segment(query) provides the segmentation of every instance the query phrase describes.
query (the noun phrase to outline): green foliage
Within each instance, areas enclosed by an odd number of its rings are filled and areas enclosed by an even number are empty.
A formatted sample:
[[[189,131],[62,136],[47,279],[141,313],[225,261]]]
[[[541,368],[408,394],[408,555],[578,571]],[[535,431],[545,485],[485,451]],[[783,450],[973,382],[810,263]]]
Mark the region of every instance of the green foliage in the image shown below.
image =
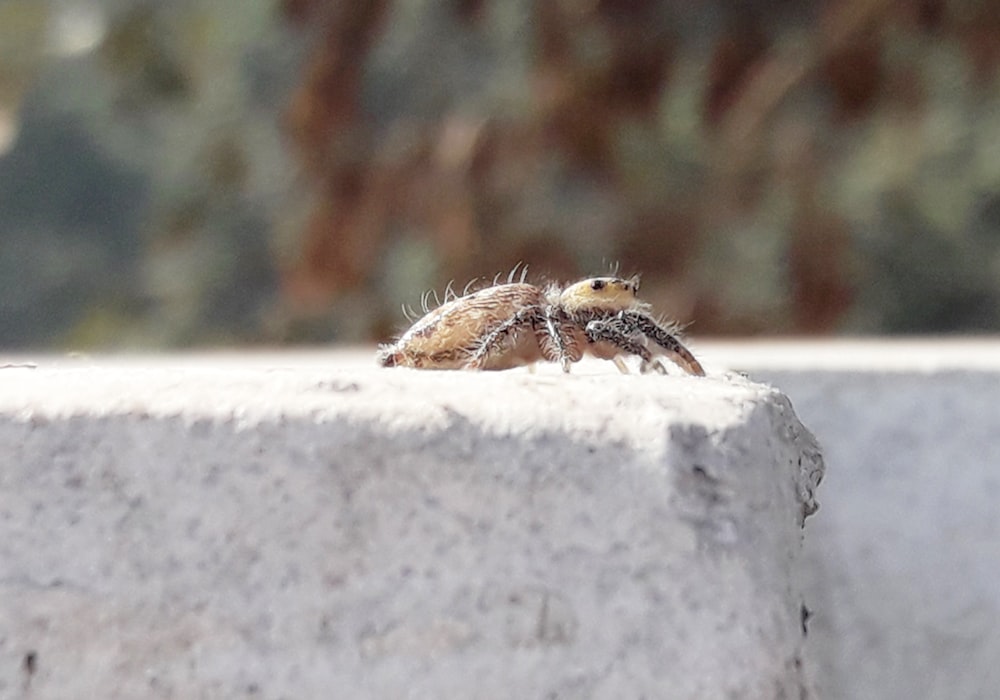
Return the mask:
[[[0,1],[0,331],[5,346],[171,347],[212,343],[382,339],[400,324],[399,303],[415,304],[423,290],[528,264],[536,279],[584,277],[619,261],[624,272],[642,271],[645,297],[701,334],[996,332],[1000,327],[1000,11],[996,2],[749,4],[739,9],[638,0],[593,3],[282,0],[57,2]]]

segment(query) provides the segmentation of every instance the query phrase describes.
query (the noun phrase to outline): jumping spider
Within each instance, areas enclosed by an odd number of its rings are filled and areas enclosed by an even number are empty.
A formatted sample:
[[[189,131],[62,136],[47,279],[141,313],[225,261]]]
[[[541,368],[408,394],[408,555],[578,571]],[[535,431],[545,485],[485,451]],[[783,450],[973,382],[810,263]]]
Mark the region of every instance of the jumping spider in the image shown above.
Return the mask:
[[[432,369],[468,369],[497,370],[531,364],[540,360],[560,363],[564,373],[585,354],[613,361],[622,373],[629,372],[620,355],[638,355],[641,359],[640,372],[667,372],[654,353],[666,356],[690,375],[705,376],[702,366],[677,338],[673,327],[660,325],[650,314],[650,305],[637,299],[640,278],[600,277],[589,278],[563,288],[553,284],[543,288],[524,282],[524,272],[516,283],[512,272],[506,284],[497,284],[460,296],[446,294],[446,302],[419,319],[394,343],[378,346],[378,362],[385,367],[399,366]]]

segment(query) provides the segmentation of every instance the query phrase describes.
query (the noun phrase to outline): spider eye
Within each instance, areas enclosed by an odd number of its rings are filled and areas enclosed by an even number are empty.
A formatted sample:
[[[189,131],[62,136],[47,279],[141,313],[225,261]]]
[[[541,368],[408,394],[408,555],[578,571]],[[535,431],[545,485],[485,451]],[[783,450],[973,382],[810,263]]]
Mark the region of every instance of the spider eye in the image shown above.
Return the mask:
[[[605,280],[593,280],[590,285],[593,290],[602,290],[605,286]]]

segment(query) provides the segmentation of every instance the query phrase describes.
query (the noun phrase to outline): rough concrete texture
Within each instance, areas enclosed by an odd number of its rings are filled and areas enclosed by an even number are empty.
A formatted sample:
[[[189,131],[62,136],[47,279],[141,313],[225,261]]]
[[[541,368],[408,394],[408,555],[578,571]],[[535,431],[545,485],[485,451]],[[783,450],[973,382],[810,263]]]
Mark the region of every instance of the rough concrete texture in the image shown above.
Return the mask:
[[[800,698],[811,697],[802,667],[801,597],[797,577],[803,518],[823,469],[817,447],[782,394],[738,377],[620,376],[608,362],[578,372],[434,373],[376,368],[333,359],[327,364],[218,358],[184,362],[41,363],[37,369],[0,369],[0,698]]]
[[[807,670],[823,700],[914,700],[994,700],[1000,697],[1000,521],[1000,341],[985,339],[878,342],[767,343],[712,346],[704,354],[714,364],[746,369],[754,379],[771,382],[792,397],[796,410],[823,445],[827,471],[821,492],[823,507],[808,523],[803,566],[805,598],[812,613],[806,647]]]

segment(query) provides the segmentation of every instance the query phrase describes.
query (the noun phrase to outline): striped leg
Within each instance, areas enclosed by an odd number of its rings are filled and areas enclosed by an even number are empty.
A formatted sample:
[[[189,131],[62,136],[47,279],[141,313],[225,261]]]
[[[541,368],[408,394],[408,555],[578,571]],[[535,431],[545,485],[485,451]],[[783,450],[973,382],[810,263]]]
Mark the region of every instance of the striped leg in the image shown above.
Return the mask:
[[[532,306],[520,310],[515,315],[498,325],[483,337],[468,362],[464,365],[464,369],[481,369],[492,352],[500,349],[502,345],[510,335],[528,327],[534,328],[538,325],[540,316],[540,308]]]
[[[690,351],[670,332],[656,323],[646,314],[635,311],[623,311],[619,316],[624,327],[638,330],[664,350],[664,354],[688,373],[697,376],[705,376],[705,371]]]

